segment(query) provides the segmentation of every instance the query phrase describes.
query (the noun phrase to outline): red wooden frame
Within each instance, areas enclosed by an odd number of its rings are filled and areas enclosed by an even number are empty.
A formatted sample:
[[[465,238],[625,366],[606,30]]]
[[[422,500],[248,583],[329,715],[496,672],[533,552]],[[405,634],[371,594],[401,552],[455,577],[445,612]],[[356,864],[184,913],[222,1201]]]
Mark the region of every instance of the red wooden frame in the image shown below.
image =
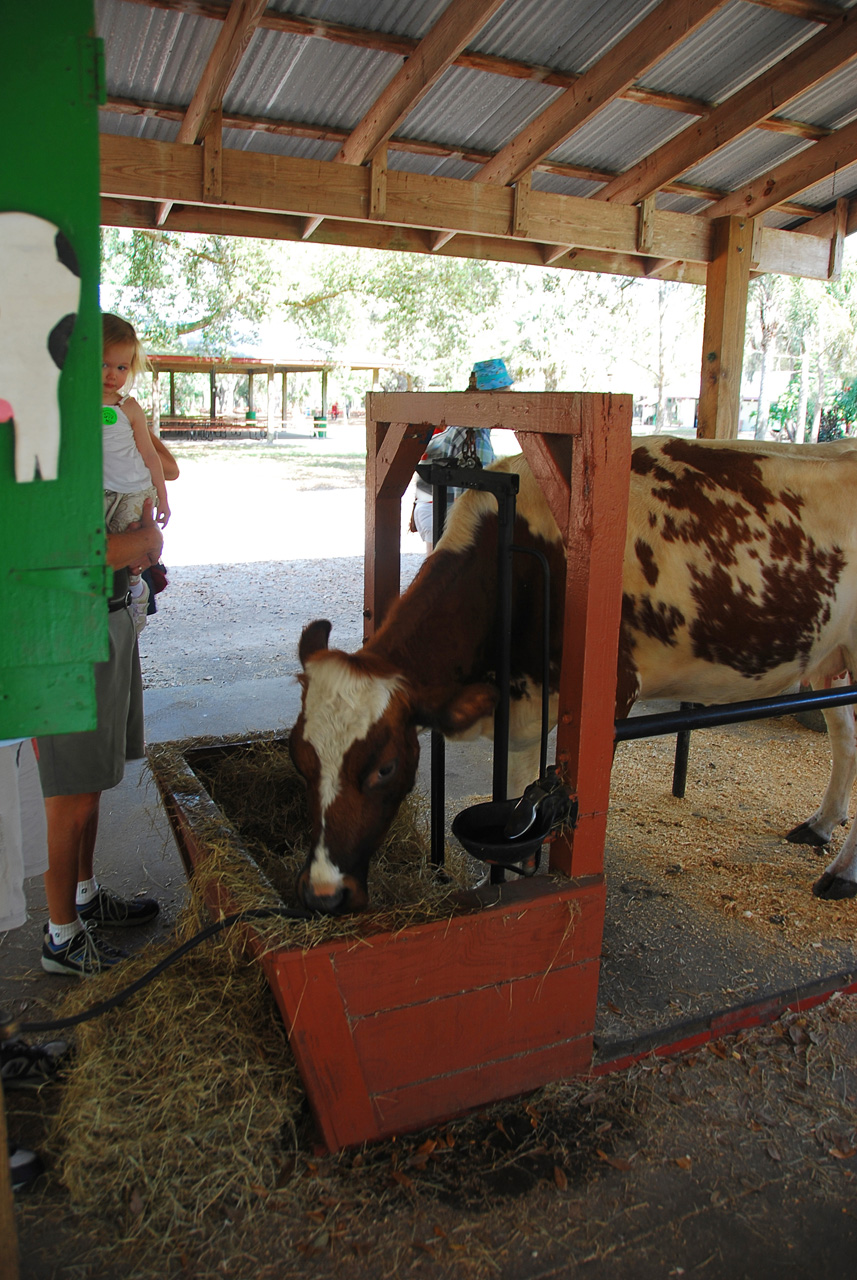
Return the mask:
[[[552,844],[551,867],[568,878],[525,880],[489,887],[461,897],[462,914],[393,932],[383,931],[367,912],[358,939],[266,951],[248,927],[248,941],[264,968],[284,1019],[323,1144],[330,1150],[415,1129],[591,1069],[605,898],[603,855],[611,767],[622,566],[630,465],[630,397],[581,394],[470,393],[462,395],[371,395],[367,420],[366,618],[370,632],[399,591],[401,499],[433,426],[446,422],[467,426],[497,426],[515,430],[566,540],[568,557],[564,655],[560,680],[558,760],[580,801],[577,829]],[[189,872],[203,854],[214,803],[201,800],[199,782],[189,769],[180,786],[174,770],[162,784],[166,806]]]
[[[374,393],[367,397],[366,529],[364,613],[367,637],[372,633],[399,592],[401,499],[434,426],[445,425],[513,429],[562,533],[567,553],[566,605],[557,733],[557,761],[581,804],[577,830],[552,842],[550,867],[571,876],[601,875],[614,743],[614,714],[622,571],[630,471],[632,397],[590,393]]]

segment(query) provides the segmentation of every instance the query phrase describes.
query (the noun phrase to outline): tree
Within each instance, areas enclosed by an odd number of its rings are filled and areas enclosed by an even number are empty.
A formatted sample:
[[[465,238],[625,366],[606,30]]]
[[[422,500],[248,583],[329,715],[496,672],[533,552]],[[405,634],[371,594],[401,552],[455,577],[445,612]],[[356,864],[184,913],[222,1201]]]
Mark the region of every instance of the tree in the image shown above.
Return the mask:
[[[126,231],[112,228],[102,231],[103,295],[105,309],[118,311],[136,327],[146,345],[161,350],[173,348],[190,335],[198,335],[198,349],[207,354],[220,354],[254,333],[270,309],[272,294],[279,280],[278,247],[269,242],[221,236],[202,236],[151,230]]]

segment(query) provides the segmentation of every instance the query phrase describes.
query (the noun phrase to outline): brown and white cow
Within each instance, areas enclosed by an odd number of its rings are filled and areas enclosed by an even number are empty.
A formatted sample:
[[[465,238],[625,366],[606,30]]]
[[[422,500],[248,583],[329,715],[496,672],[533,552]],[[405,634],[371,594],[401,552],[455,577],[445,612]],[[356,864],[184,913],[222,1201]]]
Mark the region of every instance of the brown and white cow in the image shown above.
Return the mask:
[[[804,681],[818,684],[854,669],[857,656],[857,450],[849,441],[809,446],[653,437],[634,442],[625,556],[616,715],[624,717],[637,697],[720,703],[775,695]],[[312,909],[335,913],[366,905],[368,865],[403,797],[413,786],[419,755],[417,728],[431,725],[449,736],[490,734],[495,687],[496,505],[487,494],[469,492],[454,505],[443,538],[374,637],[356,655],[328,649],[329,622],[312,622],[300,639],[302,710],[291,737],[293,760],[308,784],[314,844],[298,883],[302,901]],[[515,556],[509,794],[515,795],[538,772],[540,623],[537,571],[530,556]],[[800,843],[827,844],[835,826],[844,823],[857,767],[853,710],[850,706],[825,712],[834,764],[820,808],[789,834]],[[560,533],[522,457],[496,464],[521,475],[515,542],[543,550],[552,563],[552,681],[560,660],[563,574]],[[857,821],[813,890],[818,896],[838,898],[857,895]]]

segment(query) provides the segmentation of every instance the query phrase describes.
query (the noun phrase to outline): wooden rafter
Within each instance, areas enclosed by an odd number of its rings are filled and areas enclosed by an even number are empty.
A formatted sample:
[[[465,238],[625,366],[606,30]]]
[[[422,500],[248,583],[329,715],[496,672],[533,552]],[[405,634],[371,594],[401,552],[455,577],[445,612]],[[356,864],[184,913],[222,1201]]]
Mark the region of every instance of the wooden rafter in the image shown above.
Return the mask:
[[[596,193],[595,198],[634,203],[652,194],[724,145],[733,141],[826,77],[850,57],[857,56],[857,11],[847,12],[742,91],[726,100],[703,120],[687,128]]]
[[[349,137],[348,130],[308,125],[300,122],[222,112],[223,129],[265,133],[342,144]],[[470,148],[459,148],[421,140],[401,138],[391,138],[387,146],[392,151],[449,158],[460,158],[469,163],[485,165],[496,153]],[[102,109],[113,113],[135,115],[180,122],[185,114],[181,107],[110,95]],[[613,172],[581,165],[546,161],[535,166],[535,171],[555,174],[560,177],[606,184],[618,176]],[[662,189],[666,193],[683,195],[714,202],[728,193],[722,189],[677,181],[665,184]],[[792,202],[784,202],[779,208],[796,217],[814,217],[817,210]],[[813,140],[830,135],[832,131],[804,125],[788,131]]]
[[[350,135],[337,157],[340,162],[361,165],[371,158],[377,149],[386,142],[398,126],[454,61],[456,57],[505,0],[453,0],[369,109]]]
[[[409,57],[420,43],[415,38],[282,13],[271,9],[264,13],[259,22],[260,28],[303,37],[321,39],[354,47]],[[580,75],[553,67],[465,49],[453,61],[452,65],[559,88],[568,89],[579,81]],[[696,98],[631,84],[619,97],[630,101],[705,118],[715,105]],[[228,0],[126,0],[131,3],[223,21],[228,11]],[[819,16],[817,5],[798,3],[797,7],[807,10],[799,13],[789,0],[773,0],[770,6],[819,22],[837,21],[843,12],[834,5],[820,6],[826,16]],[[807,132],[817,133],[815,127],[804,122],[771,120],[760,123],[759,127],[806,136]],[[266,123],[260,122],[256,127],[264,129]],[[762,5],[767,0],[754,0]]]
[[[657,62],[725,4],[727,0],[663,0],[651,14],[640,22],[569,89],[551,104],[499,152],[475,177],[476,182],[504,186],[517,180],[632,84],[645,69]]]
[[[279,235],[275,214],[295,219],[281,238],[298,239],[308,219],[331,218],[343,224],[329,242],[405,248],[413,245],[416,252],[429,252],[439,233],[456,233],[451,249],[463,256],[480,256],[459,247],[458,236],[469,237],[469,246],[492,245],[484,256],[506,261],[543,263],[544,245],[575,246],[563,263],[581,265],[587,254],[604,254],[610,262],[627,264],[629,275],[644,274],[644,258],[673,260],[677,263],[703,266],[710,261],[711,225],[706,218],[657,210],[646,238],[647,253],[639,254],[639,213],[632,207],[534,190],[529,193],[526,221],[515,226],[514,190],[393,170],[386,173],[386,213],[381,234],[368,233],[372,175],[367,168],[226,149],[221,156],[221,205],[238,212],[232,222],[236,234]],[[160,201],[166,189],[183,205],[212,205],[206,191],[202,149],[195,146],[102,134],[102,193],[117,200]],[[765,228],[759,269],[826,279],[828,269],[828,246],[818,238]],[[188,220],[170,223],[178,229],[191,229]],[[192,215],[198,227],[205,221],[199,211]],[[672,270],[667,278],[691,278]],[[321,229],[316,238],[328,243]],[[513,248],[526,243],[526,252]]]
[[[196,143],[204,134],[210,117],[221,109],[223,96],[257,27],[266,7],[266,0],[232,0],[228,13],[179,130],[177,141],[184,143]],[[169,212],[170,201],[159,204],[156,220],[158,226],[163,225]]]
[[[734,214],[755,217],[776,205],[779,201],[806,190],[834,174],[838,169],[854,163],[857,158],[857,120],[816,143],[810,145],[795,156],[704,210],[706,217],[718,217]]]

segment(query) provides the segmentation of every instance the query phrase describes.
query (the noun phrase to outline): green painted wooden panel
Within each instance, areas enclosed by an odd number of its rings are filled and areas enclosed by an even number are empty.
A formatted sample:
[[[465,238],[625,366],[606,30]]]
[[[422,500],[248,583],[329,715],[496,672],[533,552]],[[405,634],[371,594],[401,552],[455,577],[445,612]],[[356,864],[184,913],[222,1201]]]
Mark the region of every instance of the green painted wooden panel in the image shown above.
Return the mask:
[[[104,602],[111,575],[106,571],[102,495],[99,275],[99,170],[97,110],[104,82],[100,42],[94,38],[93,0],[41,0],[40,5],[4,5],[2,21],[4,55],[0,92],[0,239],[4,234],[4,213],[26,213],[56,226],[69,241],[80,268],[80,294],[77,317],[59,379],[60,437],[56,479],[15,480],[15,428],[10,420],[0,424],[0,738],[84,730],[95,726],[93,663],[107,657],[107,613]],[[48,385],[33,354],[33,398]],[[25,395],[8,370],[11,347],[7,329],[6,384],[15,386],[19,403]],[[16,302],[24,326],[38,327],[26,303]],[[56,321],[66,312],[67,285],[58,290]],[[16,406],[0,381],[0,398]],[[4,280],[0,279],[0,309],[3,305]]]

